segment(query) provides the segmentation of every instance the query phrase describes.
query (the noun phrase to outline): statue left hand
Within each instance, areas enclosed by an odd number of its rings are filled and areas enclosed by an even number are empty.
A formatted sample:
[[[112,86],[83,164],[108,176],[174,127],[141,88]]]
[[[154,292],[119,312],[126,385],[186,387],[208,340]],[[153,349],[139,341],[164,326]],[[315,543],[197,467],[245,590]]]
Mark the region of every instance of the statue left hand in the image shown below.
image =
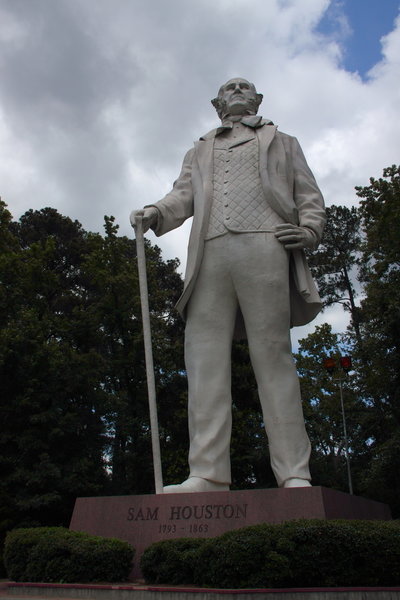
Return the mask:
[[[316,244],[316,236],[310,229],[287,223],[276,225],[275,237],[284,245],[286,250],[291,250],[307,248],[314,248]]]

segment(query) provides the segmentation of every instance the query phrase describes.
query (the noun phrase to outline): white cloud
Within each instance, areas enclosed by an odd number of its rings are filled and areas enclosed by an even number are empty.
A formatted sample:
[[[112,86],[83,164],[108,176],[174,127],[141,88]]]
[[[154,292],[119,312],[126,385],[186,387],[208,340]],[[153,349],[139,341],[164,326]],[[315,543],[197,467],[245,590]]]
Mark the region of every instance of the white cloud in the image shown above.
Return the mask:
[[[219,85],[232,76],[240,75],[254,81],[265,97],[260,111],[279,125],[280,129],[298,137],[329,204],[356,203],[354,185],[367,185],[370,176],[379,176],[383,168],[398,161],[399,119],[400,22],[394,24],[393,31],[382,39],[382,60],[372,69],[366,81],[340,67],[347,24],[341,13],[342,27],[336,37],[325,37],[316,32],[316,25],[329,8],[330,0],[198,0],[191,2],[184,0],[120,0],[116,4],[105,0],[29,0],[3,0],[0,18],[0,73],[3,83],[0,92],[0,193],[16,218],[28,208],[38,209],[50,205],[72,218],[78,218],[86,229],[102,230],[103,214],[114,214],[123,233],[132,235],[128,219],[130,211],[163,196],[179,173],[183,154],[202,133],[215,126],[217,119],[209,100],[216,95]],[[189,225],[156,240],[167,258],[178,256],[184,264]]]

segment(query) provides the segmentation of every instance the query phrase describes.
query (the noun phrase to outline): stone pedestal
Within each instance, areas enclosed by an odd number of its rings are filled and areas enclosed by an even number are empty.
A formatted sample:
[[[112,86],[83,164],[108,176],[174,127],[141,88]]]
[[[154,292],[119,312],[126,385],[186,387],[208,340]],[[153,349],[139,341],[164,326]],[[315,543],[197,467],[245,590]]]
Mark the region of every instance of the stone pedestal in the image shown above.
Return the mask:
[[[261,523],[279,523],[284,521],[303,518],[334,519],[375,519],[388,520],[392,518],[387,505],[323,487],[253,490],[200,493],[77,498],[69,529],[107,537],[114,537],[129,542],[136,550],[132,579],[140,577],[139,559],[145,548],[156,541],[181,537],[215,537],[227,531]]]

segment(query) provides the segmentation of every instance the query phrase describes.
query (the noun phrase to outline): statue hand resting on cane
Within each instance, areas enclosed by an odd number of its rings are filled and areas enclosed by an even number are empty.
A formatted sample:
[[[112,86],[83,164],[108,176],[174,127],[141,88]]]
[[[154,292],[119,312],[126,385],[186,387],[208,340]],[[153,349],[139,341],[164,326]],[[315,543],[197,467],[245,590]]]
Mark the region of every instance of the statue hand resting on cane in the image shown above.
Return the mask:
[[[132,211],[130,217],[130,221],[133,228],[135,228],[136,224],[136,217],[142,217],[142,223],[143,233],[146,233],[148,230],[156,225],[158,216],[158,210],[153,207],[149,207],[151,208],[146,208],[139,210]]]

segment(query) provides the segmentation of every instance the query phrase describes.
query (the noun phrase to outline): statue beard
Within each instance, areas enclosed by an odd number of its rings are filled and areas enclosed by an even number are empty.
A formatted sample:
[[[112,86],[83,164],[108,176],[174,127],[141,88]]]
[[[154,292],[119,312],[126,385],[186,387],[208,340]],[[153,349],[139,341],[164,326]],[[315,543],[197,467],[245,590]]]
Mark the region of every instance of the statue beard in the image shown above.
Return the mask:
[[[221,99],[217,99],[219,100],[218,104],[219,104],[217,112],[221,120],[227,119],[231,115],[226,101]],[[257,114],[258,107],[259,105],[255,99],[253,100],[248,100],[246,106],[243,107],[243,111],[242,116],[249,115],[253,115]],[[237,114],[233,116],[238,116]]]

